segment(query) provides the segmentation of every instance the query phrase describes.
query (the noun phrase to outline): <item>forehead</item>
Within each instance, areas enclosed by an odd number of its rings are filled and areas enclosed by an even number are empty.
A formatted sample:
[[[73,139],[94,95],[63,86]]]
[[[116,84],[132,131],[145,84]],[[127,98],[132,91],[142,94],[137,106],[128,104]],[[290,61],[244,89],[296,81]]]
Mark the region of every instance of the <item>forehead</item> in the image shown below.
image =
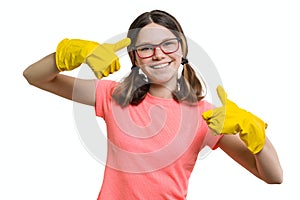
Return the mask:
[[[147,25],[141,29],[138,35],[136,44],[151,43],[156,44],[161,42],[167,39],[174,38],[176,37],[170,30],[160,25],[153,23]]]

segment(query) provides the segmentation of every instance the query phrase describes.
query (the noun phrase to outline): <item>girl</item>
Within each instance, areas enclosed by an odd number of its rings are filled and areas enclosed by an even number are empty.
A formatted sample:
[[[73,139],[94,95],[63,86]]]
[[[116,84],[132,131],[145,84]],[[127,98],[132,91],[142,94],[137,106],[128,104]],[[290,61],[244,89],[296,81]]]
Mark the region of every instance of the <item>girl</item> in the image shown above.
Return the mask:
[[[266,125],[262,120],[250,113],[240,108],[227,98],[223,88],[218,87],[218,94],[224,106],[212,110],[212,105],[203,100],[203,86],[197,77],[195,72],[189,64],[187,59],[188,49],[186,38],[179,23],[172,15],[160,10],[155,10],[141,14],[136,18],[129,28],[127,38],[114,44],[100,44],[96,42],[76,39],[64,39],[58,44],[57,51],[45,57],[30,66],[24,71],[24,75],[30,84],[68,99],[95,107],[96,115],[103,118],[107,124],[108,151],[103,183],[98,199],[120,200],[133,199],[154,199],[159,200],[168,199],[181,200],[186,199],[189,178],[201,149],[205,146],[215,149],[219,147],[233,159],[250,172],[267,183],[282,183],[282,170],[276,152],[271,143],[265,136]],[[119,60],[115,52],[125,47],[126,46],[132,63],[130,74],[121,82],[100,79],[107,76],[120,68]],[[86,80],[68,76],[59,72],[74,69],[83,63],[88,64],[98,79],[92,80]]]

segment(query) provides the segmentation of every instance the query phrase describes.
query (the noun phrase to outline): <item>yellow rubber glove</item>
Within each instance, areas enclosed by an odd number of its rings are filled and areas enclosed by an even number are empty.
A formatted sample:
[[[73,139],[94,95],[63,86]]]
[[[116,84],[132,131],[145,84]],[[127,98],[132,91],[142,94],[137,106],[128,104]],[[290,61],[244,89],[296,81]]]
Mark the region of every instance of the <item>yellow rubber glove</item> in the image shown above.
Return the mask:
[[[249,150],[254,154],[260,152],[264,146],[266,139],[265,132],[265,128],[267,128],[267,124],[259,118],[251,113],[245,110],[240,108],[233,102],[227,99],[227,95],[222,86],[217,86],[217,92],[223,106],[207,111],[202,114],[203,119],[206,121],[210,129],[216,134],[235,134],[239,133],[240,138],[246,145]]]
[[[56,52],[56,62],[57,68],[61,71],[69,71],[75,69],[83,63],[88,64],[94,73],[97,78],[102,78],[103,76],[107,76],[112,73],[119,70],[120,66],[119,59],[115,52],[123,48],[124,48],[130,44],[130,38],[126,38],[121,40],[114,44],[106,44],[108,43],[100,44],[96,42],[78,39],[65,39],[60,42],[57,47]]]

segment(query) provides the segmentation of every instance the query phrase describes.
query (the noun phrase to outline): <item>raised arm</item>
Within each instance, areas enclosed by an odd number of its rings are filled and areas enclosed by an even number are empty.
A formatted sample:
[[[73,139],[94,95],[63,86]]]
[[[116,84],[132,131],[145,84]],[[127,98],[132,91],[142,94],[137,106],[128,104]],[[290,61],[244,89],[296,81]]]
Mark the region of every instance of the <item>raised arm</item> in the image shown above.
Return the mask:
[[[84,80],[68,76],[60,73],[62,71],[69,71],[79,67],[82,63],[86,63],[93,71],[95,75],[99,79],[116,71],[120,68],[119,60],[115,52],[129,45],[131,40],[128,37],[114,44],[104,44],[100,45],[99,43],[91,41],[76,39],[65,39],[60,42],[57,47],[57,51],[45,57],[28,67],[23,73],[24,76],[30,84],[42,89],[48,91],[65,98],[81,103],[93,106],[95,105],[95,96],[96,80]]]
[[[61,74],[56,65],[55,52],[49,55],[34,63],[24,70],[23,74],[24,76],[30,84],[39,88],[55,94],[59,96],[63,97],[67,99],[93,106],[95,103],[95,84],[96,84],[95,80],[84,80]],[[76,95],[73,95],[73,91],[76,91]]]

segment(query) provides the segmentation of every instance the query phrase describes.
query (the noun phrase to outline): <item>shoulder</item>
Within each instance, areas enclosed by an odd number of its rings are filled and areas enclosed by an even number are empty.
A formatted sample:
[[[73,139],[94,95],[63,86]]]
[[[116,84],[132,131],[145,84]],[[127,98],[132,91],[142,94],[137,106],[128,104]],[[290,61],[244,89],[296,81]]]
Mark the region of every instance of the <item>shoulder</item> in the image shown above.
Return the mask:
[[[104,93],[102,92],[108,93],[106,92],[112,93],[112,91],[116,88],[119,83],[120,82],[118,82],[111,80],[97,80],[96,83],[96,89],[97,93]]]
[[[97,80],[96,83],[96,103],[102,101],[105,99],[110,101],[112,96],[112,94],[114,90],[119,83],[119,82],[114,81],[110,80]]]
[[[199,109],[200,107],[201,112],[205,112],[206,111],[214,108],[213,104],[212,104],[206,100],[200,100],[198,103]]]
[[[101,86],[108,87],[114,87],[120,83],[112,80],[105,80],[101,79],[96,81],[97,85],[97,87],[101,85]]]

